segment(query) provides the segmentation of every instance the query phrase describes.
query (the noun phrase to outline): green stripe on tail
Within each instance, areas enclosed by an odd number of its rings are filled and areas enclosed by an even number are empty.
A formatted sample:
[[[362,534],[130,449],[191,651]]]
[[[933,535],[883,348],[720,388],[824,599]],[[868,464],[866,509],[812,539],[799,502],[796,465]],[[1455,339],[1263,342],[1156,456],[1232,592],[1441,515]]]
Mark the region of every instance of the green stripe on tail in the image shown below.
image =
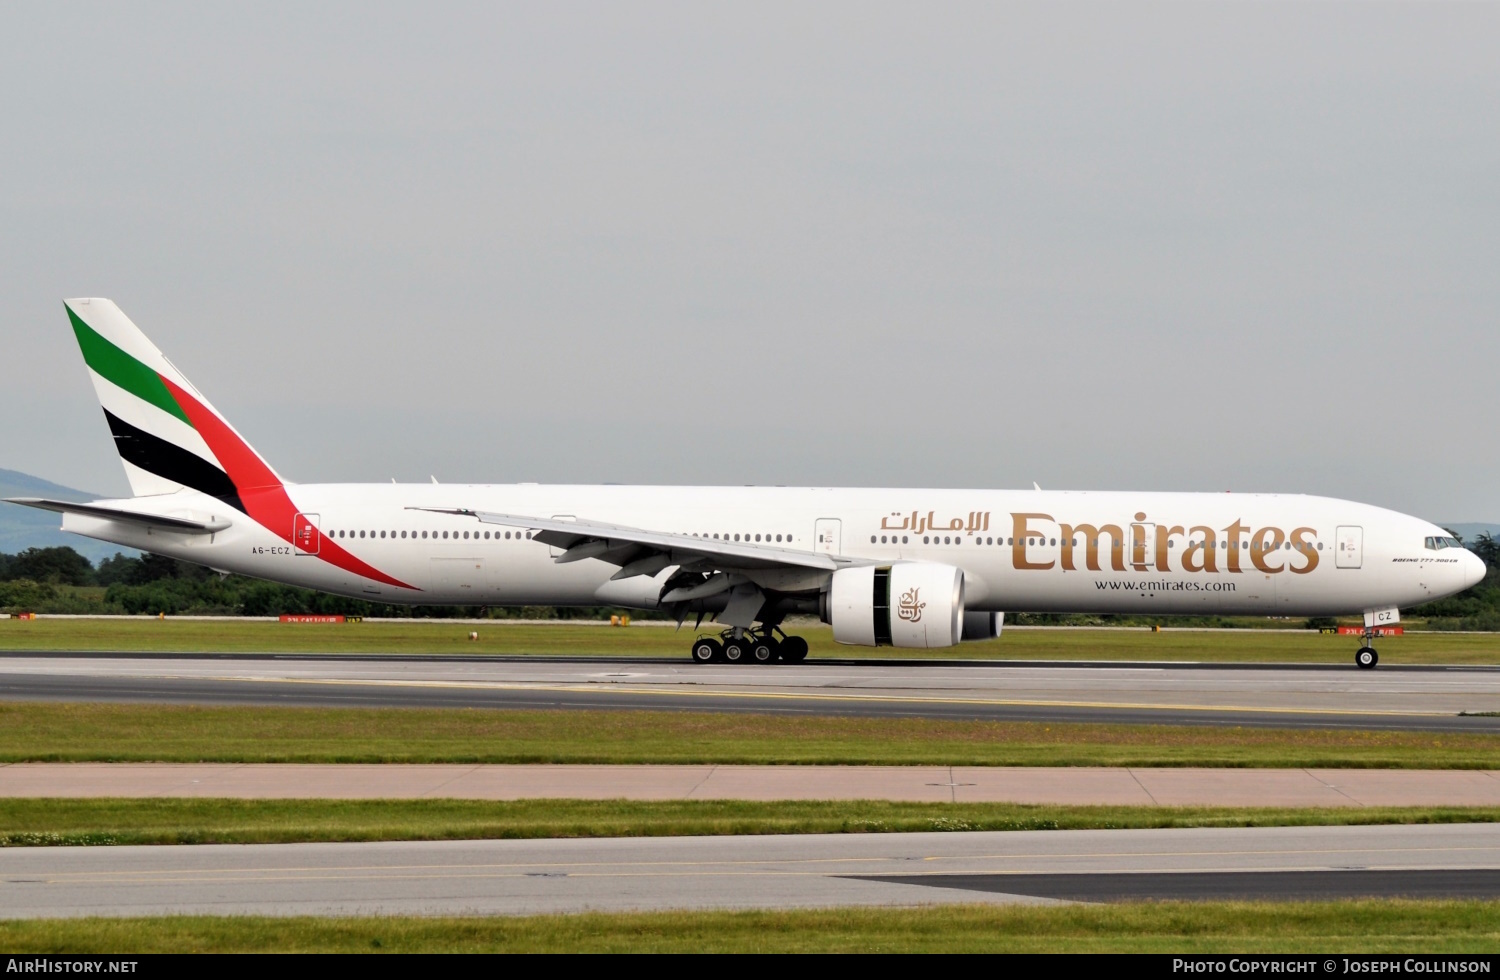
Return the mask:
[[[87,365],[102,377],[139,398],[165,411],[191,426],[188,416],[170,393],[158,374],[93,330],[65,304],[71,322]]]

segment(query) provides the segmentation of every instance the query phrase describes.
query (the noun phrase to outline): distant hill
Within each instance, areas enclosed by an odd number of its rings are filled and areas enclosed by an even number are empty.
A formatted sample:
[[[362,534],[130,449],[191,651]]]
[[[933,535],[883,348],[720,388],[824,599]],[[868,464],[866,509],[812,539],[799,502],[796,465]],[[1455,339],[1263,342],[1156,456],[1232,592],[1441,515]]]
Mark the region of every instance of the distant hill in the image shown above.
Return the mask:
[[[139,551],[65,532],[60,529],[61,515],[11,504],[0,503],[0,552],[15,554],[31,547],[70,546],[94,563],[120,552],[134,557]],[[0,497],[43,497],[74,501],[97,499],[99,495],[77,490],[20,472],[0,468]]]

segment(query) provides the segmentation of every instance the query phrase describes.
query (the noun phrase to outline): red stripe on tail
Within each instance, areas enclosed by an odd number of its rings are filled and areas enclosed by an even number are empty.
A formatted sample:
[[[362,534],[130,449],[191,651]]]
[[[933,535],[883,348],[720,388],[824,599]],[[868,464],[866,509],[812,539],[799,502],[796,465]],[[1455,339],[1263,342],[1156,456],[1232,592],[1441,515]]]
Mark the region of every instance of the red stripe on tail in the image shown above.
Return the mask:
[[[273,471],[226,423],[189,393],[163,376],[162,381],[217,458],[236,488],[249,516],[272,533],[305,551],[317,550],[319,558],[347,571],[391,586],[416,590],[412,586],[391,577],[346,551],[332,540],[315,530],[318,540],[294,542],[294,524],[298,511]]]

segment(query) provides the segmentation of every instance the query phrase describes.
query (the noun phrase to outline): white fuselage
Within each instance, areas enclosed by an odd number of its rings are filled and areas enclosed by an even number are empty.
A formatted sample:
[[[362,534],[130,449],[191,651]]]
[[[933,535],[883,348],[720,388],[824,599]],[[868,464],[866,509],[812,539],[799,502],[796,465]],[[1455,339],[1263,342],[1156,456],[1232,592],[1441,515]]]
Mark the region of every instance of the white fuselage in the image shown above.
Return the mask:
[[[658,576],[611,581],[619,567],[594,559],[554,564],[556,550],[515,529],[415,508],[460,509],[547,518],[572,518],[640,529],[765,543],[773,547],[887,561],[935,561],[962,568],[968,610],[1173,614],[1334,615],[1417,604],[1458,592],[1482,578],[1485,566],[1464,549],[1432,550],[1423,540],[1447,533],[1429,522],[1370,505],[1303,495],[748,487],[331,484],[286,486],[295,507],[344,550],[410,588],[376,581],[299,550],[217,499],[191,491],[115,502],[133,510],[168,516],[226,519],[233,525],[215,534],[180,534],[69,514],[63,520],[67,530],[249,576],[380,602],[479,605],[608,605],[653,607]]]

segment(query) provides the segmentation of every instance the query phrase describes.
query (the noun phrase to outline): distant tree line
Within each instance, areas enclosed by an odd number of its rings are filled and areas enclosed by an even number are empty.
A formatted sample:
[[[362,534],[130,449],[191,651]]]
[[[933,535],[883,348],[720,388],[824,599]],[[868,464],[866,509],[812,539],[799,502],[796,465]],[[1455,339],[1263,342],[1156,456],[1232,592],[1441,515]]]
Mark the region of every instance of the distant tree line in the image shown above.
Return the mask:
[[[623,611],[606,607],[471,607],[393,605],[341,597],[235,575],[223,575],[203,566],[153,554],[131,557],[119,554],[101,561],[97,568],[71,547],[32,548],[15,555],[0,553],[0,611],[9,612],[267,616],[310,613],[405,618],[476,618],[595,619]],[[1406,616],[1427,620],[1430,629],[1500,631],[1500,543],[1486,532],[1469,546],[1488,566],[1488,574],[1479,584],[1457,595],[1403,611]],[[1135,624],[1230,625],[1225,617],[1156,617],[1017,613],[1007,615],[1007,622],[1019,625]],[[1335,621],[1316,618],[1305,621],[1309,627],[1331,626]],[[632,611],[640,619],[662,615]]]

